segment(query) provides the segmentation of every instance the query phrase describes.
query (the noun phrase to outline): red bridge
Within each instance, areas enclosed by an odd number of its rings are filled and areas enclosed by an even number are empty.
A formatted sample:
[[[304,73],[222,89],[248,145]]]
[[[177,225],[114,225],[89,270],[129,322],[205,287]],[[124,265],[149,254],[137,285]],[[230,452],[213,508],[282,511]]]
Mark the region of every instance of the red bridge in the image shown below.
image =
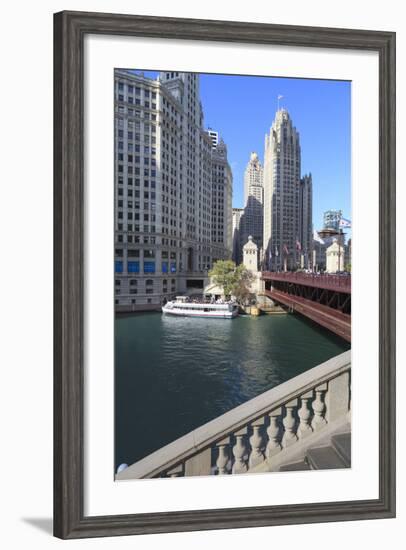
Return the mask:
[[[262,278],[265,282],[265,294],[274,301],[287,307],[292,311],[298,312],[350,342],[351,338],[351,275],[333,275],[327,274],[321,275],[298,272],[262,272]]]

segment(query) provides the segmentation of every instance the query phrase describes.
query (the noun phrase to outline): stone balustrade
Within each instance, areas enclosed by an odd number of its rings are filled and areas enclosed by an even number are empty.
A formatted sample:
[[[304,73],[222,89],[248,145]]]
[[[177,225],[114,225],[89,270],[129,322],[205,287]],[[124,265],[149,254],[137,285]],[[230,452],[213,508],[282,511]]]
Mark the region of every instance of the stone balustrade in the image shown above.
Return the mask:
[[[314,440],[322,433],[338,423],[348,422],[350,411],[350,393],[351,351],[347,351],[256,397],[198,428],[125,469],[116,475],[117,480],[158,477],[172,477],[202,475],[224,475],[276,469],[282,463],[284,458],[306,448],[307,442]]]

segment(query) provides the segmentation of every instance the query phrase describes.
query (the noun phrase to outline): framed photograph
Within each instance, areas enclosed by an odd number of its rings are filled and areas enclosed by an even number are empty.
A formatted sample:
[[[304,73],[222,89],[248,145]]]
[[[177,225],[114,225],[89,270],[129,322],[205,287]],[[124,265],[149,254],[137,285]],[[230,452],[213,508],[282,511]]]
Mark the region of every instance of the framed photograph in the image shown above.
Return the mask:
[[[60,539],[394,517],[395,511],[395,34],[388,32],[62,11],[54,16],[54,186],[55,286],[54,311],[54,534]]]

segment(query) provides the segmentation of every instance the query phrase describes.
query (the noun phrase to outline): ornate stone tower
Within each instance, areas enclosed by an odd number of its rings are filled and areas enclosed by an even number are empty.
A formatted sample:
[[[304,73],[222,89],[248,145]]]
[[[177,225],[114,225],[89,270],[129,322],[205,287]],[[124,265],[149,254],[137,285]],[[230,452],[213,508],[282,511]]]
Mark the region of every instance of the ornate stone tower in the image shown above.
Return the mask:
[[[258,273],[258,249],[257,245],[253,241],[253,237],[249,235],[248,241],[243,247],[243,263],[245,267],[254,273]]]

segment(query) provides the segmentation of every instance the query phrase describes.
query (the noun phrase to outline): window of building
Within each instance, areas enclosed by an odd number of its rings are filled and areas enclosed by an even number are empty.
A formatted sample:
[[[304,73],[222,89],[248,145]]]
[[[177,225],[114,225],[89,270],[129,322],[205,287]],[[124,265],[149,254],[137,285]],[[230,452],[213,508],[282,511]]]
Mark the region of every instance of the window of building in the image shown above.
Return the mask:
[[[144,261],[144,273],[155,273],[155,261]]]
[[[122,273],[123,271],[123,262],[121,261],[116,260],[115,263],[115,272],[118,273]]]
[[[139,261],[128,261],[127,268],[128,273],[139,273],[140,269],[139,268]]]

